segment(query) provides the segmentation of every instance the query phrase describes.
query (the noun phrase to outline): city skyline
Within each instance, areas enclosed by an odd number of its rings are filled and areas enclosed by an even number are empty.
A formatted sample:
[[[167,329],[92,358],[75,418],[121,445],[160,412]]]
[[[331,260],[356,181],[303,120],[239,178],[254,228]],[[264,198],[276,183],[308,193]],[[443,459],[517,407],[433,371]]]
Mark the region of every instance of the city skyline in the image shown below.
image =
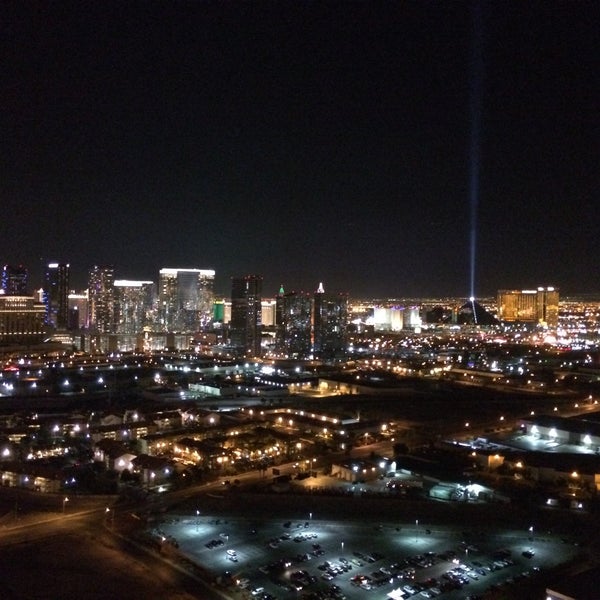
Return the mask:
[[[5,134],[0,195],[5,217],[0,221],[0,261],[28,266],[32,281],[42,282],[44,265],[51,261],[70,263],[72,288],[81,289],[92,265],[113,264],[119,279],[155,280],[163,265],[215,269],[215,291],[226,296],[232,277],[262,274],[264,295],[274,295],[280,286],[311,292],[323,280],[328,291],[345,291],[356,297],[469,296],[470,286],[471,203],[469,181],[473,167],[479,172],[476,223],[475,296],[493,295],[500,289],[554,284],[566,295],[600,292],[595,277],[599,219],[594,202],[597,191],[598,121],[594,104],[599,82],[592,60],[597,53],[592,3],[478,4],[481,19],[474,19],[470,3],[304,5],[284,4],[166,4],[40,5],[8,3],[1,10],[8,70],[0,90],[0,117]],[[480,43],[480,153],[472,155],[473,44]]]
[[[264,278],[258,273],[221,278],[219,289],[215,289],[214,282],[218,279],[214,269],[204,269],[196,267],[161,267],[155,276],[145,281],[135,277],[127,278],[120,276],[119,266],[96,264],[84,272],[78,286],[63,286],[63,294],[67,291],[69,297],[87,293],[93,288],[94,272],[109,269],[114,280],[110,287],[115,289],[131,287],[136,288],[146,285],[159,290],[164,286],[164,276],[181,274],[200,275],[200,281],[210,281],[211,293],[216,300],[230,299],[232,285],[235,280],[250,277]],[[32,274],[27,265],[4,264],[1,268],[5,280],[0,287],[0,295],[35,296],[41,303],[48,304],[46,297],[49,291],[48,274],[60,267],[67,269],[67,281],[71,276],[71,264],[51,262],[40,266],[43,275]],[[419,300],[428,301],[436,299],[463,299],[468,301],[477,299],[464,295],[457,295],[436,293],[420,296],[412,296],[404,294],[358,295],[348,291],[349,285],[344,289],[334,289],[328,286],[327,293],[344,294],[358,301],[363,300],[370,301]],[[315,281],[305,289],[293,285],[294,281],[281,282],[276,289],[265,290],[263,297],[272,299],[287,292],[293,294],[315,294],[324,293],[327,282]],[[510,292],[519,293],[534,293],[545,288],[539,284],[548,282],[530,282],[522,290],[515,286],[510,286]],[[506,291],[501,288],[476,298],[493,298]],[[15,273],[15,283],[11,285],[20,285],[20,291],[8,291],[12,281],[7,273]],[[584,293],[569,296],[574,298],[600,296],[600,294]],[[160,291],[155,294],[158,299],[162,295]],[[548,289],[556,289],[552,284]],[[40,276],[44,281],[38,283]],[[556,285],[557,292],[561,289]]]

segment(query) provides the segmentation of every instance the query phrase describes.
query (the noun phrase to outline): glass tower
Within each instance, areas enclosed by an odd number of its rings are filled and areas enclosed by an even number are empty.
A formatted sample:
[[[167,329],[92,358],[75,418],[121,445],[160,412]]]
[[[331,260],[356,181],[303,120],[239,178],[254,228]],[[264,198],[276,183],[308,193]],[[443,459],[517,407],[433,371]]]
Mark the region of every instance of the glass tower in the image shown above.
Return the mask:
[[[231,307],[230,335],[231,345],[239,352],[248,356],[261,356],[261,347],[262,323],[261,319],[262,277],[255,275],[249,275],[244,277],[232,278]]]
[[[64,329],[68,327],[69,304],[68,302],[69,286],[69,277],[70,265],[66,263],[58,263],[49,263],[46,267],[43,291],[43,300],[46,307],[46,323],[51,326],[58,329]]]

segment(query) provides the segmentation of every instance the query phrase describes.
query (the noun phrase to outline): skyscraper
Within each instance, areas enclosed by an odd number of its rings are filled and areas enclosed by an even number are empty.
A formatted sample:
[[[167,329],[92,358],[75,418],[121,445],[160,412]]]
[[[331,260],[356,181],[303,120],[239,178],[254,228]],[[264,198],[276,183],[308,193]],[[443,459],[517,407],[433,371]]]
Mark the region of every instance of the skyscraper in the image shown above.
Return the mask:
[[[166,331],[196,331],[202,328],[212,320],[212,315],[214,299],[214,270],[197,269],[164,268],[159,271],[159,318],[162,328]]]
[[[248,275],[244,277],[232,278],[230,335],[231,345],[239,352],[251,356],[260,356],[261,350],[261,311],[262,289],[262,276]]]
[[[136,334],[141,333],[146,325],[150,324],[150,317],[154,296],[154,290],[155,286],[154,282],[150,281],[117,280],[114,282],[115,300],[115,333]]]
[[[310,295],[305,293],[292,291],[284,294],[282,298],[282,308],[281,315],[282,321],[278,326],[278,336],[277,345],[278,351],[294,358],[309,358],[312,354],[311,331],[312,301]]]
[[[346,349],[346,336],[348,317],[348,294],[327,294],[321,284],[314,296],[313,329],[313,353],[315,357],[330,359],[344,356]]]
[[[553,287],[538,287],[537,290],[499,290],[497,295],[498,311],[498,317],[502,322],[513,323],[535,324],[555,329],[558,323],[559,290]]]
[[[261,322],[264,327],[273,327],[276,322],[276,300],[272,298],[263,299],[261,303]]]
[[[89,329],[94,330],[100,333],[113,333],[114,329],[114,266],[94,266],[89,274],[88,292],[89,306],[89,321],[88,325]]]
[[[70,293],[68,296],[69,311],[68,322],[68,328],[72,330],[87,328],[89,323],[89,290],[87,289],[80,293]]]
[[[27,296],[28,278],[28,270],[22,265],[17,266],[5,265],[2,270],[1,285],[1,292],[6,295],[15,296]]]
[[[538,287],[537,292],[537,320],[540,325],[550,328],[555,328],[558,326],[559,306],[559,291],[553,287]]]
[[[47,264],[45,274],[43,292],[43,300],[46,307],[46,323],[51,326],[60,329],[67,328],[68,324],[68,311],[69,275],[70,264],[54,262]]]

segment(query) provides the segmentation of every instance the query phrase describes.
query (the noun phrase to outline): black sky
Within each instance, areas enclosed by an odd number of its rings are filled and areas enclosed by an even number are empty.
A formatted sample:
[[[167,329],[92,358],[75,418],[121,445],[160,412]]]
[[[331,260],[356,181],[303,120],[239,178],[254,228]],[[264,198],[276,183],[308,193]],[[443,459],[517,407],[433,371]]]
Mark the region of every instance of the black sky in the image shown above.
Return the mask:
[[[471,4],[460,2],[144,2],[4,2],[0,11],[1,55],[0,117],[2,126],[0,200],[0,262],[27,264],[36,278],[41,260],[69,260],[81,286],[91,264],[114,263],[120,278],[156,279],[160,266],[215,268],[218,289],[226,294],[231,276],[253,272],[265,275],[265,294],[274,293],[279,285],[310,291],[322,280],[327,290],[348,290],[352,296],[468,295],[469,291],[469,173],[470,99],[473,30]],[[597,2],[491,2],[482,5],[483,74],[476,291],[483,296],[504,287],[559,286],[564,293],[598,292],[599,224],[599,58]]]

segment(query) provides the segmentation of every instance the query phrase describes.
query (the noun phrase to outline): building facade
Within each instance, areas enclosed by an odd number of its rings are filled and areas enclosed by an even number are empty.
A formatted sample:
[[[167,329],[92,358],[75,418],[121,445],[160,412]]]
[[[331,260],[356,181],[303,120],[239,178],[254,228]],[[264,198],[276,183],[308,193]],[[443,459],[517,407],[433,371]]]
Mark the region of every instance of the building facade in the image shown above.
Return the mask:
[[[155,284],[151,281],[119,280],[114,281],[115,301],[115,332],[125,334],[136,334],[142,332],[145,326],[150,326],[154,296]]]
[[[244,277],[232,278],[231,305],[230,338],[231,344],[236,351],[246,356],[260,356],[261,350],[262,323],[261,319],[262,313],[262,277],[257,275],[248,275]]]
[[[293,292],[284,293],[280,300],[282,304],[281,316],[282,322],[278,323],[276,344],[278,352],[294,358],[304,359],[312,357],[312,299],[310,294]]]
[[[159,298],[158,311],[161,328],[165,331],[182,331],[191,332],[200,330],[210,323],[213,317],[214,291],[215,270],[199,269],[164,268],[159,271]]]
[[[88,291],[89,309],[89,317],[88,328],[101,333],[112,333],[114,329],[114,266],[94,266],[89,273]]]
[[[83,329],[87,328],[89,321],[89,306],[88,291],[87,289],[80,293],[73,292],[68,295],[68,329],[73,330]]]
[[[8,265],[4,265],[2,271],[0,284],[1,284],[0,290],[2,294],[14,296],[28,296],[28,270],[22,265],[16,266]]]
[[[55,262],[47,264],[45,272],[43,292],[43,301],[46,307],[46,323],[50,326],[57,329],[64,329],[68,327],[69,315],[69,305],[68,301],[70,265],[66,263],[60,263]]]
[[[313,354],[315,358],[322,358],[326,359],[341,358],[346,353],[346,336],[348,320],[348,294],[326,294],[321,284],[314,295],[313,330]]]
[[[46,311],[43,303],[36,302],[32,296],[0,295],[0,345],[17,344],[27,345],[40,343],[46,335],[46,329],[44,324]]]
[[[559,290],[553,287],[540,287],[535,290],[498,290],[498,317],[502,322],[532,324],[550,328],[556,328],[558,324]]]

